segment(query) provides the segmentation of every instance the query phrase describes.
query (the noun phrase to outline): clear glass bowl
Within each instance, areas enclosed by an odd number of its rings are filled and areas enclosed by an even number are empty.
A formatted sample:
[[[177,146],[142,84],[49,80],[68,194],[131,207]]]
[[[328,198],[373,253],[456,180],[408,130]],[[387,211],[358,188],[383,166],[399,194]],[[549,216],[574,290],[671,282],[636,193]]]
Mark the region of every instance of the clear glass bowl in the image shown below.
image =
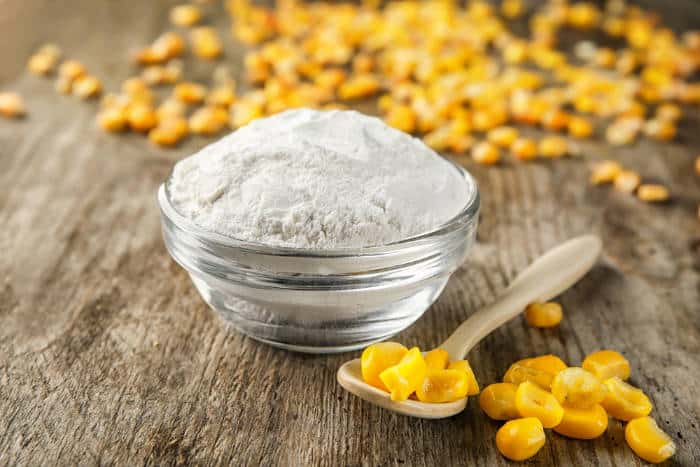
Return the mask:
[[[324,250],[277,247],[243,241],[203,229],[178,213],[170,201],[168,180],[159,188],[158,195],[164,240],[169,253],[189,274],[195,286],[205,301],[237,330],[259,341],[290,350],[313,353],[327,353],[354,350],[396,334],[416,321],[438,297],[453,272],[462,264],[474,242],[478,220],[479,196],[476,182],[463,168],[453,165],[461,174],[468,193],[466,204],[456,217],[433,231],[394,243],[376,247]]]

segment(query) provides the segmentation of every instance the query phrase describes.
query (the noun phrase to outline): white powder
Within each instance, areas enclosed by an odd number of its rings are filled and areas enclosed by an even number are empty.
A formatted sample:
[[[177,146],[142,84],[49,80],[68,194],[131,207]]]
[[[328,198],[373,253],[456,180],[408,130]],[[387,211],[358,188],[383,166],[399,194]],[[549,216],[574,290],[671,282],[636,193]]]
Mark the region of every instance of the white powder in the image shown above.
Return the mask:
[[[352,111],[336,111],[322,112],[303,109],[290,111],[253,122],[177,164],[174,169],[170,187],[171,198],[177,210],[203,228],[242,240],[280,246],[307,248],[337,248],[382,245],[427,232],[451,219],[463,208],[467,200],[466,186],[458,171],[419,140],[387,126],[381,120]]]

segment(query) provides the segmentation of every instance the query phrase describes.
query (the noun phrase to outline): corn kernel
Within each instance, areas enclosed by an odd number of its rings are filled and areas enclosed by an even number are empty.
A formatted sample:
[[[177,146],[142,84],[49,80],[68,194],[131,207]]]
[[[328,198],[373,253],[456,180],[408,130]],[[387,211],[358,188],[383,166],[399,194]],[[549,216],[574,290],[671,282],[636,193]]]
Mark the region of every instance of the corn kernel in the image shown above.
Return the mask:
[[[567,17],[567,21],[572,27],[580,29],[589,29],[595,27],[598,23],[600,19],[600,12],[596,6],[590,3],[584,2],[578,2],[570,6]]]
[[[464,154],[468,152],[473,146],[475,141],[473,137],[469,134],[454,134],[454,133],[449,136],[449,140],[448,145],[449,149],[456,154]]]
[[[22,117],[25,113],[25,108],[23,100],[19,94],[11,92],[0,92],[0,114],[6,117],[15,118]]]
[[[567,127],[569,121],[569,117],[568,113],[558,109],[554,109],[545,113],[542,117],[540,121],[541,125],[545,128],[550,130],[557,131],[561,130]]]
[[[228,123],[229,117],[228,111],[220,107],[212,106],[205,106],[195,111],[189,118],[189,127],[192,132],[196,134],[207,135],[214,135],[222,131]]]
[[[127,110],[127,120],[131,128],[136,131],[145,132],[156,126],[157,122],[157,117],[155,112],[151,106],[143,103],[136,103],[129,106]]]
[[[434,403],[441,403],[450,402],[461,399],[467,396],[468,386],[466,374],[462,371],[449,369],[441,369],[437,370],[428,370],[426,375],[422,382],[416,389],[416,395],[419,401]]]
[[[47,75],[53,72],[58,61],[58,60],[55,56],[45,53],[40,52],[31,56],[27,64],[27,67],[30,72],[37,75]]]
[[[625,382],[618,377],[613,377],[604,381],[603,383],[607,390],[601,404],[610,415],[616,419],[628,421],[635,418],[647,416],[652,411],[652,405],[650,401],[643,391]]]
[[[472,369],[468,361],[466,360],[457,360],[449,363],[447,369],[460,371],[466,374],[468,387],[467,395],[471,396],[479,394],[480,390],[478,382]]]
[[[552,381],[554,375],[546,371],[529,367],[521,361],[511,365],[504,375],[503,382],[508,382],[518,385],[526,381],[530,381],[547,390],[551,387]]]
[[[116,132],[124,130],[127,124],[127,119],[123,109],[115,107],[109,107],[100,111],[97,116],[98,123],[100,127],[107,131]]]
[[[156,110],[156,113],[158,121],[164,120],[173,117],[184,117],[187,109],[185,104],[178,100],[171,97],[171,98],[166,99],[160,104]]]
[[[151,129],[148,134],[149,140],[155,144],[168,147],[176,145],[187,135],[189,130],[187,121],[183,118],[178,116],[171,116],[159,121],[157,126]]]
[[[503,0],[501,4],[501,11],[506,18],[513,19],[519,17],[523,12],[523,4],[522,0]]]
[[[524,161],[534,160],[537,156],[537,143],[533,139],[527,138],[518,138],[512,143],[511,148],[511,153],[515,158],[519,160]]]
[[[647,202],[663,202],[668,200],[670,196],[668,189],[662,185],[654,184],[643,184],[638,187],[637,192],[637,197],[641,200]]]
[[[206,102],[210,105],[226,108],[230,107],[234,102],[236,97],[234,89],[230,86],[224,85],[216,88],[212,89],[206,99]]]
[[[202,102],[205,98],[207,94],[207,89],[202,85],[191,82],[181,82],[176,85],[173,90],[173,94],[176,98],[184,103],[191,104],[197,104]]]
[[[59,93],[64,95],[68,95],[72,93],[73,84],[73,80],[68,78],[59,76],[56,80],[54,84],[54,89]]]
[[[449,362],[449,355],[444,349],[436,348],[426,353],[424,357],[428,370],[439,370],[446,369]]]
[[[163,63],[172,58],[181,55],[185,47],[184,41],[179,34],[172,32],[166,32],[160,36],[149,46],[142,49],[136,53],[136,61],[140,64],[154,64]]]
[[[86,68],[83,64],[76,60],[67,60],[62,63],[58,69],[58,76],[73,81],[80,77],[84,76],[87,72]]]
[[[656,110],[656,118],[661,120],[665,120],[676,121],[680,119],[682,114],[682,110],[678,105],[669,103],[664,103],[659,106]]]
[[[397,364],[386,369],[380,373],[379,377],[391,394],[391,400],[396,401],[400,401],[407,400],[410,395],[414,392],[423,381],[427,373],[427,367],[422,355],[417,347],[412,347]]]
[[[338,96],[344,100],[349,100],[372,96],[377,93],[380,87],[379,80],[374,75],[365,73],[353,76],[348,80],[341,84],[338,90]]]
[[[474,161],[480,164],[493,165],[497,163],[500,159],[500,154],[498,148],[493,144],[486,141],[483,141],[478,144],[472,149],[472,157]]]
[[[219,37],[215,29],[211,27],[197,27],[191,31],[191,36],[193,51],[196,56],[206,59],[214,59],[219,57],[223,51],[223,46]]]
[[[618,352],[611,350],[600,350],[587,355],[582,364],[582,368],[592,373],[602,381],[616,376],[623,380],[627,380],[631,374],[630,365],[627,359]]]
[[[615,177],[613,182],[615,190],[621,191],[627,193],[631,193],[635,191],[639,185],[641,181],[641,177],[636,172],[629,170],[621,170]]]
[[[521,417],[534,417],[540,420],[545,428],[551,428],[557,425],[561,422],[563,415],[563,409],[555,397],[547,391],[528,381],[525,381],[519,385],[516,391],[515,402],[516,408]]]
[[[356,73],[367,73],[371,72],[374,68],[374,59],[368,54],[360,53],[354,57],[352,64],[353,71]]]
[[[331,89],[335,89],[339,87],[345,81],[347,76],[345,71],[340,68],[330,68],[323,70],[314,77],[314,83],[324,88]]]
[[[558,136],[546,136],[540,140],[538,148],[540,156],[548,158],[560,158],[567,154],[568,146],[566,139]]]
[[[596,184],[612,183],[622,170],[622,166],[616,161],[606,160],[595,164],[593,167],[590,179],[591,183]]]
[[[391,126],[407,133],[412,133],[416,127],[416,115],[412,108],[408,105],[395,105],[390,110],[385,118],[387,124]]]
[[[72,93],[78,97],[84,99],[88,99],[97,96],[101,93],[102,87],[101,82],[96,77],[89,75],[84,75],[75,80],[72,86]]]
[[[363,352],[361,358],[361,368],[363,379],[366,383],[383,390],[388,391],[386,387],[379,377],[380,373],[386,369],[397,364],[406,354],[409,350],[404,346],[395,342],[381,342],[367,347]]]
[[[557,356],[549,354],[550,355],[544,355],[519,361],[519,363],[526,367],[549,373],[553,376],[568,367],[564,361]]]
[[[247,124],[256,119],[264,116],[262,103],[261,104],[250,99],[243,99],[234,103],[231,107],[231,127],[238,128]]]
[[[491,418],[495,420],[508,420],[520,417],[515,404],[515,399],[516,391],[518,386],[511,383],[495,383],[488,386],[482,390],[479,399],[479,404],[482,410]]]
[[[194,25],[200,21],[202,16],[201,11],[197,6],[189,4],[184,4],[173,7],[170,11],[169,19],[171,23],[177,26],[186,27]]]
[[[583,117],[575,116],[571,116],[568,122],[568,131],[570,135],[576,138],[586,138],[590,136],[593,132],[593,127],[590,121]]]
[[[652,463],[659,463],[664,461],[674,455],[676,450],[676,446],[672,439],[664,432],[660,429],[654,419],[650,417],[641,417],[632,420],[628,423],[625,429],[625,439],[632,450],[641,458]]]
[[[676,129],[675,125],[672,121],[656,119],[647,120],[644,126],[644,133],[650,137],[662,141],[668,141],[674,138],[676,134]]]
[[[528,306],[525,311],[525,316],[527,323],[531,326],[541,328],[545,328],[557,326],[562,321],[563,314],[561,305],[555,302],[549,302],[545,303],[533,303]]]
[[[507,421],[499,430],[496,435],[496,444],[499,451],[502,455],[511,460],[516,461],[522,461],[534,456],[541,449],[545,442],[545,435],[542,424],[537,418],[531,417]]]
[[[589,408],[583,409],[568,407],[563,407],[564,413],[561,422],[553,428],[554,431],[569,438],[580,439],[593,439],[602,435],[608,427],[608,415],[604,408],[598,403]]]
[[[697,156],[695,160],[694,169],[695,167],[695,173],[700,176],[700,156]]]
[[[602,401],[606,393],[605,388],[595,375],[581,368],[575,367],[570,367],[561,371],[555,375],[552,381],[551,388],[552,395],[563,405],[570,407],[581,408],[589,408]]]
[[[488,141],[500,147],[505,148],[510,148],[511,146],[518,137],[519,134],[517,129],[513,127],[507,126],[501,126],[493,129],[489,131],[487,137]]]

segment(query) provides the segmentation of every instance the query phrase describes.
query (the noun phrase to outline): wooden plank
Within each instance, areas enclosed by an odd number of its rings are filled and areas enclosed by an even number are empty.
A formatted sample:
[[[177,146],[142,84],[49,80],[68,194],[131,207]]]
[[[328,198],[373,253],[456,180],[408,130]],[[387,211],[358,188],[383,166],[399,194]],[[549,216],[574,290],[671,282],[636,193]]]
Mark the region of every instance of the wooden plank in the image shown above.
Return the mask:
[[[0,22],[6,40],[0,41],[0,88],[17,89],[27,98],[30,115],[25,121],[0,122],[0,375],[0,464],[200,463],[308,465],[505,465],[493,442],[498,425],[484,417],[473,399],[464,414],[442,421],[413,420],[382,411],[347,395],[335,382],[336,367],[353,355],[308,356],[272,349],[228,330],[200,299],[185,274],[167,255],[161,241],[155,191],[176,161],[207,142],[196,138],[174,151],[157,150],[138,137],[105,135],[94,127],[94,106],[54,95],[49,82],[24,74],[23,62],[33,48],[48,40],[60,43],[71,57],[79,58],[112,88],[134,71],[124,61],[125,52],[154,38],[165,26],[166,2],[69,0],[6,3]],[[648,391],[655,405],[654,415],[679,445],[674,464],[700,465],[697,387],[700,381],[700,227],[695,216],[700,188],[689,167],[700,146],[697,112],[682,125],[680,142],[668,145],[645,142],[617,150],[595,142],[583,144],[587,159],[613,155],[648,176],[653,175],[674,189],[674,201],[666,206],[650,206],[607,189],[587,187],[585,163],[575,160],[484,168],[466,162],[481,184],[483,203],[479,242],[468,262],[456,273],[438,302],[413,326],[396,339],[426,347],[437,344],[470,313],[493,300],[510,279],[530,261],[556,243],[583,232],[597,232],[605,241],[605,258],[593,272],[560,299],[566,310],[566,319],[557,330],[535,330],[518,320],[495,331],[469,357],[482,383],[496,381],[513,360],[552,351],[574,364],[593,349],[614,348],[626,353],[633,365],[632,382]],[[621,423],[612,421],[608,434],[592,442],[570,441],[552,433],[535,463],[562,465],[640,465],[624,442]],[[228,56],[240,58],[241,49],[228,43]],[[221,10],[213,8],[217,23],[227,24]],[[208,73],[202,65],[194,73]]]

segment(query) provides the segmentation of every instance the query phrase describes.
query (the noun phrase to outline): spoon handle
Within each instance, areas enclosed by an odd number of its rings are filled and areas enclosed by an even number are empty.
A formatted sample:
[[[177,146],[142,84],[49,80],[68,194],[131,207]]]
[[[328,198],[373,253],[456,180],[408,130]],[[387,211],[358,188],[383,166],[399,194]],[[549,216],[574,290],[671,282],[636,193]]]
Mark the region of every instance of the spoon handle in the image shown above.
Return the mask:
[[[451,359],[463,359],[472,348],[484,337],[503,324],[517,316],[531,303],[537,301],[546,301],[558,295],[570,287],[586,274],[596,262],[602,247],[601,239],[593,235],[584,235],[570,240],[550,250],[538,258],[515,278],[497,301],[472,315],[457,328],[450,337],[439,346],[447,351]]]

